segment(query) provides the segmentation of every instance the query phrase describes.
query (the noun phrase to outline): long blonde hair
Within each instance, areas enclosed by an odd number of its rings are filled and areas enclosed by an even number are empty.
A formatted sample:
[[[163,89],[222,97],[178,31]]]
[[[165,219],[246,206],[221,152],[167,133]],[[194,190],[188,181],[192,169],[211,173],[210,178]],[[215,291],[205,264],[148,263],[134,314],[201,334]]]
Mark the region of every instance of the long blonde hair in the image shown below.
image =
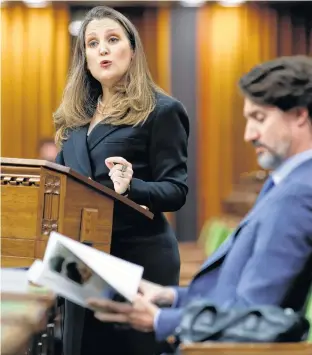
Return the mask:
[[[111,8],[104,6],[99,6],[90,10],[87,14],[80,29],[75,48],[71,67],[61,103],[53,116],[56,132],[55,141],[59,147],[67,137],[66,133],[68,129],[76,128],[84,125],[90,122],[96,110],[98,98],[102,95],[102,88],[100,83],[92,77],[91,73],[87,69],[85,49],[85,33],[87,25],[93,20],[99,20],[105,18],[109,18],[120,24],[124,30],[129,40],[130,45],[134,53],[130,66],[125,76],[114,88],[114,94],[110,102],[110,109],[105,116],[105,122],[114,125],[136,125],[145,121],[150,113],[154,110],[156,102],[155,92],[163,92],[153,81],[148,67],[140,37],[134,25],[125,16]]]

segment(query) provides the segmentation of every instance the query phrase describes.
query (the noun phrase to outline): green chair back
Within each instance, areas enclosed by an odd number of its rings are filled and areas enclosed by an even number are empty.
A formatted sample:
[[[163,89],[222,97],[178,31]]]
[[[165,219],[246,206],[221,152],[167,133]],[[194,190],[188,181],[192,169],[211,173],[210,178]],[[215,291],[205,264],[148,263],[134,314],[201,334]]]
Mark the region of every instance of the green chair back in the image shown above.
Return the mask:
[[[222,220],[217,219],[213,219],[206,222],[203,227],[200,234],[200,240],[204,245],[206,257],[210,255],[225,241],[232,231]]]
[[[309,297],[308,304],[306,312],[306,317],[310,323],[310,329],[308,339],[309,342],[312,342],[312,292],[311,292]]]

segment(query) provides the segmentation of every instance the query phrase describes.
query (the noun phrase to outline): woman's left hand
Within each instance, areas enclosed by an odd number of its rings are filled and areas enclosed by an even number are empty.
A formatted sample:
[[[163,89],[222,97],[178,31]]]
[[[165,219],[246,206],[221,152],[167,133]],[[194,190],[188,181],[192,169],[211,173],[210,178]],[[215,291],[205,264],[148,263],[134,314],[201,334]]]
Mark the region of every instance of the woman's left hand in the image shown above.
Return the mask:
[[[121,157],[110,157],[104,160],[106,165],[110,170],[109,175],[113,182],[115,191],[119,194],[124,194],[129,188],[131,180],[133,175],[132,164],[125,159]]]

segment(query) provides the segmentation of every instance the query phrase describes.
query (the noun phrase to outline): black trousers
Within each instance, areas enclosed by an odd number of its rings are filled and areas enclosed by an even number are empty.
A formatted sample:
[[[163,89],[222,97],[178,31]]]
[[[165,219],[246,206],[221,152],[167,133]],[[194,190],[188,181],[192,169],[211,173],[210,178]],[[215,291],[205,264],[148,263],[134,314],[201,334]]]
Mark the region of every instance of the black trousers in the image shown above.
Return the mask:
[[[96,320],[91,312],[87,310],[85,318],[85,326],[92,323],[91,332],[84,328],[81,347],[81,355],[100,355],[104,354],[137,355],[152,355],[160,354],[160,350],[157,349],[157,343],[155,340],[154,333],[143,333],[122,326],[109,323],[103,323]]]

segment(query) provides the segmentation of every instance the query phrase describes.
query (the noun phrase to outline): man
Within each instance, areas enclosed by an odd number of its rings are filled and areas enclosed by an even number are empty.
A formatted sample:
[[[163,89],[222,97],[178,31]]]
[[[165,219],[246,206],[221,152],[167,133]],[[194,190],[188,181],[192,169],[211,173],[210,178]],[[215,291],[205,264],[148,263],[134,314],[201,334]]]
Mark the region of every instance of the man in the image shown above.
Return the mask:
[[[239,85],[245,99],[244,108],[244,115],[246,119],[245,141],[254,145],[259,165],[263,168],[273,171],[262,190],[255,205],[233,233],[203,265],[187,288],[162,287],[143,281],[139,292],[132,305],[102,300],[90,300],[90,304],[103,310],[94,315],[103,321],[112,321],[129,323],[133,328],[143,331],[154,331],[159,342],[172,335],[180,322],[185,304],[197,298],[204,298],[222,307],[242,307],[252,305],[278,305],[282,307],[290,307],[297,311],[304,305],[312,279],[312,59],[304,56],[278,58],[257,66],[240,79]],[[171,303],[171,308],[158,308],[156,303]]]

